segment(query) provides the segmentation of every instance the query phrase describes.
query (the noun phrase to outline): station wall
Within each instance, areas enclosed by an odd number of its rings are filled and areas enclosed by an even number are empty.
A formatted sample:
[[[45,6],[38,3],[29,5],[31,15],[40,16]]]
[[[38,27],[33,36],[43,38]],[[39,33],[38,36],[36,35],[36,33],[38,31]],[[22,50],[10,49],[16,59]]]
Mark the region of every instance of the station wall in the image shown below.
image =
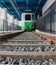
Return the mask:
[[[47,10],[44,15],[41,16],[36,22],[36,29],[38,29],[42,31],[51,33],[56,34],[56,0]]]

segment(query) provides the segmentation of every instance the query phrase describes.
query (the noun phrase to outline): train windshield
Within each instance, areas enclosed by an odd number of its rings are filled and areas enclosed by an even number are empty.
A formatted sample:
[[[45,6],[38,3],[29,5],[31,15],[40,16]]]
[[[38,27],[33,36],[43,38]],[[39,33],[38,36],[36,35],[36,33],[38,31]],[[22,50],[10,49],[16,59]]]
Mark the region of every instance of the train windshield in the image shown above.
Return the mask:
[[[25,15],[25,20],[31,20],[31,15]]]

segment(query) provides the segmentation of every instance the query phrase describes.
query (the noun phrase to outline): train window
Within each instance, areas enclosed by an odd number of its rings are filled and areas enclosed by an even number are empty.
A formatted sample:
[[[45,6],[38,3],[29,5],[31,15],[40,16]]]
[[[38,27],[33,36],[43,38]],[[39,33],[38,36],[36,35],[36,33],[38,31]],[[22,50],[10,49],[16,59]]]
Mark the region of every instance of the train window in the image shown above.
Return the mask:
[[[25,15],[25,20],[31,20],[31,15]]]

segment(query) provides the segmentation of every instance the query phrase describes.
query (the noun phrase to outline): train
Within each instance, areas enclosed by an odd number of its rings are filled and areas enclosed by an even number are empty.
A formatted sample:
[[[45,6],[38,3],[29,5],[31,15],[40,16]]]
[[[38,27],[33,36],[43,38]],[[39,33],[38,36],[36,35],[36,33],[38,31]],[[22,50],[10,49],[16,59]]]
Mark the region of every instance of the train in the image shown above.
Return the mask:
[[[24,13],[23,12],[21,16],[22,20],[22,30],[30,30],[30,31],[35,29],[35,14],[30,10],[26,10]]]

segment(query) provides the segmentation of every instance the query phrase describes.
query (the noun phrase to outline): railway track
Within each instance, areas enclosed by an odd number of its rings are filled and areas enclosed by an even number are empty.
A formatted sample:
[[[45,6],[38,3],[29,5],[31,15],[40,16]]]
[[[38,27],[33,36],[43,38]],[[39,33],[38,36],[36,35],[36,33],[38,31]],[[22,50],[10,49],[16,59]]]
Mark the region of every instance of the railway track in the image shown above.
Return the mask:
[[[49,41],[45,40],[31,32],[25,32],[21,34],[11,38],[11,39],[6,40],[8,41],[0,42],[1,43],[0,46],[0,65],[4,64],[11,65],[55,65],[56,63],[56,45],[51,45],[51,43]]]
[[[32,32],[35,34],[43,38],[44,39],[48,40],[49,41],[53,44],[56,44],[56,37],[48,35],[38,32],[36,33],[37,32]]]

